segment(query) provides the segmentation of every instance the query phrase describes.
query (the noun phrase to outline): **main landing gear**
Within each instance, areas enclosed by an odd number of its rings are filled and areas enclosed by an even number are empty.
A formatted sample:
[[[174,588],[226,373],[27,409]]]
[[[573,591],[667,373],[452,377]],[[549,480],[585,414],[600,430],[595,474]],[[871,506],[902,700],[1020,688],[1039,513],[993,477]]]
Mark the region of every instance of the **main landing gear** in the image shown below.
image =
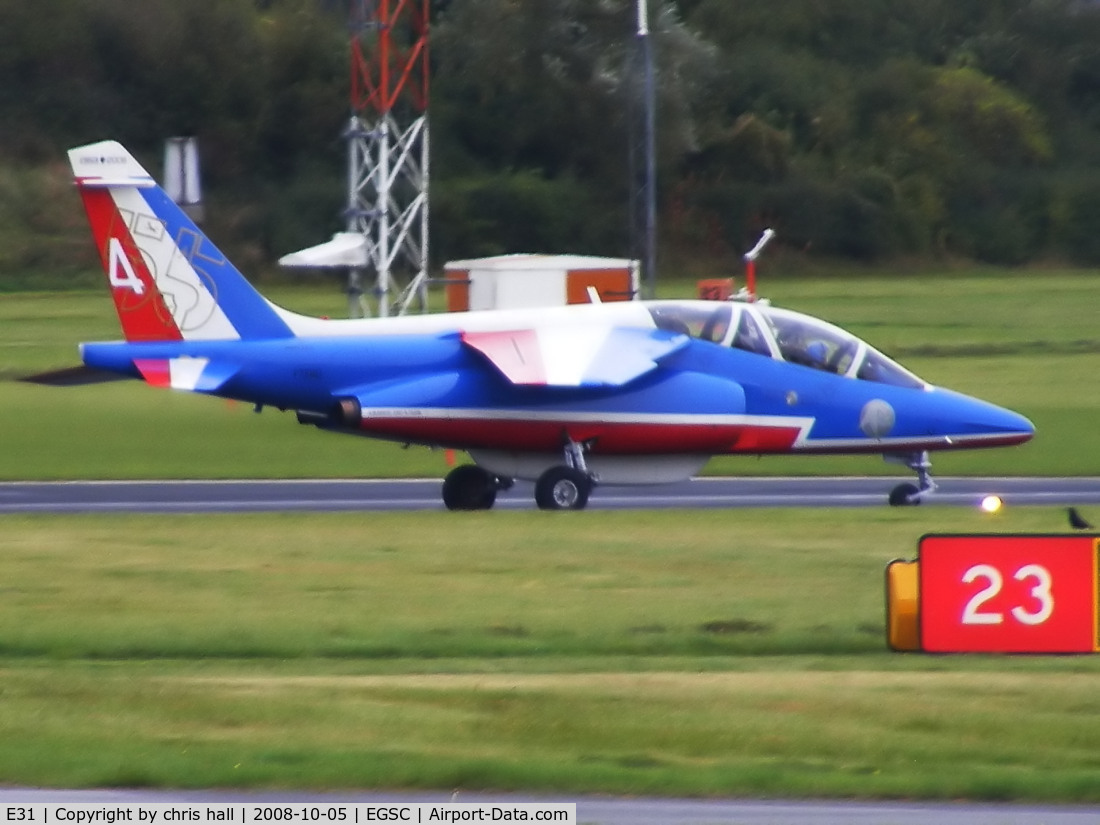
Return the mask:
[[[931,465],[928,452],[923,451],[917,453],[898,455],[884,455],[885,460],[894,463],[902,464],[917,473],[917,485],[908,482],[898,485],[890,492],[888,500],[891,506],[912,506],[919,505],[924,497],[934,492],[937,486],[930,473]]]
[[[544,510],[580,510],[586,506],[591,492],[596,482],[595,476],[588,471],[584,455],[586,445],[574,441],[566,436],[564,447],[564,464],[551,467],[542,473],[535,485],[535,500],[538,507]]]
[[[449,510],[457,510],[468,511],[490,509],[494,504],[498,491],[509,489],[513,483],[512,479],[501,478],[476,465],[462,465],[454,469],[445,477],[442,487],[442,498],[445,505]]]
[[[564,463],[550,467],[541,474],[535,483],[535,500],[538,507],[544,510],[581,510],[587,505],[590,494],[596,483],[596,477],[588,470],[584,455],[587,445],[578,443],[567,438],[564,445]],[[443,502],[449,510],[483,510],[492,508],[499,491],[511,488],[514,479],[499,477],[478,465],[465,465],[454,468],[445,478],[442,487]]]

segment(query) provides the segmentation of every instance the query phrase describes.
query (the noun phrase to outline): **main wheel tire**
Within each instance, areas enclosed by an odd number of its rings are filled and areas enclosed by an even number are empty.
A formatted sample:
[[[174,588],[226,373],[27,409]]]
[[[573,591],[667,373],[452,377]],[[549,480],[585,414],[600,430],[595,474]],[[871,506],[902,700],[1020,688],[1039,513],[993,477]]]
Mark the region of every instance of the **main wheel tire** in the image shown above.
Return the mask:
[[[592,482],[584,473],[576,469],[564,465],[550,468],[541,475],[536,484],[535,491],[535,499],[539,508],[545,510],[580,510],[586,506],[592,487]]]
[[[919,495],[920,490],[917,486],[911,483],[902,483],[897,486],[890,492],[888,500],[891,506],[915,506],[921,504],[921,499]]]
[[[495,477],[477,465],[462,465],[454,469],[445,477],[442,487],[442,499],[447,509],[454,511],[468,511],[490,509],[495,502],[497,486]]]

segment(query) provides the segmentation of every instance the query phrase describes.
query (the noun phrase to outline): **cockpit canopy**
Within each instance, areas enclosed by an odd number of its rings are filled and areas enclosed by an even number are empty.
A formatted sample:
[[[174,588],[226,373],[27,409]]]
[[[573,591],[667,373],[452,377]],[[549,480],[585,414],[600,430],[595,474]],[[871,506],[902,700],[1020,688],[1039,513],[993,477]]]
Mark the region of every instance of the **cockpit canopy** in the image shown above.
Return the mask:
[[[648,308],[657,327],[726,346],[856,379],[918,389],[926,388],[926,383],[897,363],[847,331],[810,316],[760,303],[713,303],[700,301],[654,302]]]

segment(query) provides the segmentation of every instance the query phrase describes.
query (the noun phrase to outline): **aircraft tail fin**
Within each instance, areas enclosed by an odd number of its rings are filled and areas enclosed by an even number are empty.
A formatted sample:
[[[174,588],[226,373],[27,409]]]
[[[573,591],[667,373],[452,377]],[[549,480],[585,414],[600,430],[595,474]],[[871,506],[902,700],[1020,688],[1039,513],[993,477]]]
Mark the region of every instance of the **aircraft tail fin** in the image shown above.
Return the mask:
[[[275,307],[264,299],[122,145],[111,140],[71,149],[68,154],[125,337],[130,341],[223,340],[293,337],[293,333]]]

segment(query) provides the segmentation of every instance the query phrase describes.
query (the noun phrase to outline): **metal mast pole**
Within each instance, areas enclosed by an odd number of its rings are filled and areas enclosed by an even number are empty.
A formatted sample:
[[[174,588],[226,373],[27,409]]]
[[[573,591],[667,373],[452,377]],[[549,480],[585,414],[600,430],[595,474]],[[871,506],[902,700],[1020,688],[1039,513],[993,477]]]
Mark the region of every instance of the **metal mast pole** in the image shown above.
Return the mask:
[[[644,212],[644,246],[643,275],[647,297],[656,298],[656,257],[657,251],[656,228],[656,112],[655,75],[652,46],[648,18],[647,0],[637,0],[637,36],[642,57],[644,70]]]

